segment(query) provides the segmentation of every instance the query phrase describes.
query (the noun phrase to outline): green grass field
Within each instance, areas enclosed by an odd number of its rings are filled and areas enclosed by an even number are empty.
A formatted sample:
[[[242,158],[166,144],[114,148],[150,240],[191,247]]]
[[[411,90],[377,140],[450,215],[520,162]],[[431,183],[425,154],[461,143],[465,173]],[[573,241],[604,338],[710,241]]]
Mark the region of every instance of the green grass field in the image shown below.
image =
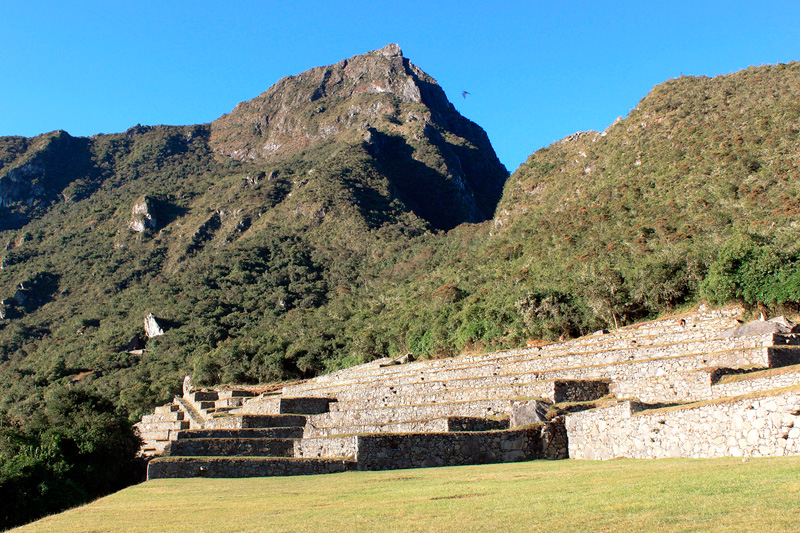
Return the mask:
[[[790,458],[685,460],[546,461],[493,465],[371,472],[354,472],[317,476],[235,479],[199,479],[150,481],[16,530],[22,532],[118,532],[305,531],[652,531],[796,531],[800,526],[796,512],[800,506],[800,456]]]

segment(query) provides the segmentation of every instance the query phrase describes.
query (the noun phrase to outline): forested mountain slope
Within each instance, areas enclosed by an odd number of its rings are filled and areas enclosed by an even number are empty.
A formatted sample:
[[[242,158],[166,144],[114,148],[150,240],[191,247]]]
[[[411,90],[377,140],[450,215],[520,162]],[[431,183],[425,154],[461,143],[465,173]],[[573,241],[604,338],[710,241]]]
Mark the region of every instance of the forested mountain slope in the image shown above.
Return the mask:
[[[759,67],[715,78],[680,77],[655,87],[624,120],[617,121],[603,133],[579,133],[533,154],[508,181],[494,226],[499,240],[522,244],[525,258],[519,266],[528,270],[533,286],[548,285],[566,294],[586,293],[586,303],[607,320],[664,309],[701,294],[719,302],[740,298],[750,303],[775,304],[800,301],[797,272],[798,216],[800,212],[800,64]],[[586,287],[597,281],[606,289]]]

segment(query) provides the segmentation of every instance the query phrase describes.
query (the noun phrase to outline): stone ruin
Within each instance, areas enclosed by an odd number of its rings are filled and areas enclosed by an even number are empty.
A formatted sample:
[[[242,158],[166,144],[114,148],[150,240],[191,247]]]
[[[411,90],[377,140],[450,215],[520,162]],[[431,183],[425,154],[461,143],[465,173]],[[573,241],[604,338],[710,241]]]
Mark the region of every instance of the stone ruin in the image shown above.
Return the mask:
[[[167,477],[235,477],[326,473],[352,469],[369,470],[571,458],[587,459],[684,457],[769,456],[800,454],[800,338],[797,326],[782,318],[742,327],[743,309],[735,306],[713,311],[701,306],[697,311],[555,344],[450,359],[404,362],[384,359],[301,382],[267,387],[228,387],[199,391],[186,381],[183,394],[137,424],[149,460],[148,479]]]

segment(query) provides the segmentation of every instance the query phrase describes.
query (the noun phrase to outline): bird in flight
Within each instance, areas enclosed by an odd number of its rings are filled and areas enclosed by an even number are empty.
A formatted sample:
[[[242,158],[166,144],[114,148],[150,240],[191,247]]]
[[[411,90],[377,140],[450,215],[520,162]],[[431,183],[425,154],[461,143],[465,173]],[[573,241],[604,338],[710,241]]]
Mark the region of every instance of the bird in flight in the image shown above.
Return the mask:
[[[470,93],[466,91],[462,91],[462,96],[465,100],[467,96],[467,95],[471,94]]]

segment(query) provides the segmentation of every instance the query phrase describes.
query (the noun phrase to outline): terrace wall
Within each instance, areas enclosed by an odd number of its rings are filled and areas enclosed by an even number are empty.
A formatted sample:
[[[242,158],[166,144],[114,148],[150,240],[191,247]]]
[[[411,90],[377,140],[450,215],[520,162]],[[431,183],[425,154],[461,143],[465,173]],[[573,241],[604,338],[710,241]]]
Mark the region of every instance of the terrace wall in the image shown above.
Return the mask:
[[[764,395],[683,407],[637,412],[638,406],[632,402],[625,402],[613,406],[567,415],[565,424],[569,435],[569,456],[578,459],[610,459],[620,457],[641,458],[751,456],[775,456],[800,454],[800,388],[793,387],[782,392],[771,391]]]

